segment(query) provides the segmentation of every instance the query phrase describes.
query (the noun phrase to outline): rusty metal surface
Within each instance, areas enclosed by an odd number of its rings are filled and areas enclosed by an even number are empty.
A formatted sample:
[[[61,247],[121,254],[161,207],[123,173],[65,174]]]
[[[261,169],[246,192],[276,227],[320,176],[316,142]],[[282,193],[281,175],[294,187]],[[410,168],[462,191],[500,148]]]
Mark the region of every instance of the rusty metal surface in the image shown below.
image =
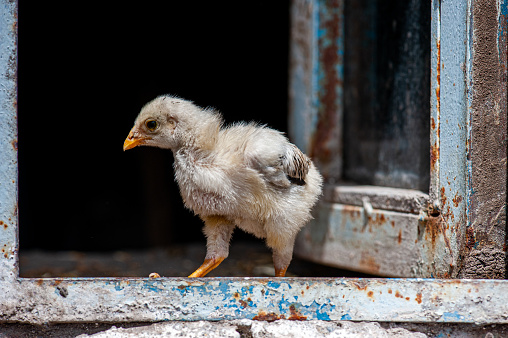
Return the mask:
[[[470,24],[469,33],[473,38],[468,41],[468,57],[471,63],[467,71],[468,80],[469,141],[468,167],[469,177],[468,215],[469,219],[466,232],[466,242],[462,253],[464,260],[460,276],[466,278],[507,278],[507,274],[506,187],[507,172],[507,37],[508,3],[503,0],[496,1],[475,1],[475,5],[470,12],[469,20]]]
[[[289,319],[298,320],[349,320],[360,321],[504,323],[508,323],[508,303],[505,298],[507,282],[501,281],[398,279],[272,279],[254,278],[152,279],[22,279],[7,288],[4,282],[0,283],[0,321],[7,322],[12,321],[37,323],[74,322],[109,322],[183,320],[219,320],[245,318],[263,320]]]
[[[426,208],[429,202],[429,196],[422,192],[415,190],[374,186],[370,186],[340,185],[341,186],[325,185],[322,200],[333,203],[359,206],[363,206],[365,198],[367,199],[374,209],[378,209],[417,214]]]
[[[14,278],[17,264],[17,253],[18,249],[17,236],[17,153],[18,149],[17,142],[17,117],[16,113],[17,99],[17,88],[16,84],[17,68],[17,6],[15,1],[1,1],[0,6],[0,278]]]
[[[290,30],[289,81],[288,103],[289,109],[289,133],[293,141],[299,148],[308,152],[309,148],[308,142],[315,128],[316,112],[313,101],[313,96],[315,93],[313,77],[314,67],[313,63],[315,51],[314,44],[314,29],[315,31],[314,18],[316,15],[315,1],[309,0],[294,0],[291,5],[290,22]]]
[[[336,204],[323,204],[319,206],[314,221],[304,229],[298,239],[297,245],[298,249],[297,254],[304,258],[324,264],[381,276],[403,276],[408,277],[430,276],[429,265],[422,261],[421,243],[426,243],[429,236],[424,227],[412,226],[418,224],[419,215],[412,215],[375,209],[368,213],[364,207]]]
[[[343,61],[344,39],[344,0],[322,1],[318,0],[312,1],[296,0],[291,7],[290,75],[289,88],[290,134],[295,143],[309,154],[320,168],[325,180],[332,183],[338,181],[342,175],[342,135],[344,66]]]
[[[362,207],[338,204],[321,203],[315,213],[315,219],[306,227],[302,231],[297,240],[295,253],[300,257],[323,264],[380,276],[401,277],[418,277],[451,278],[451,259],[449,253],[452,249],[445,224],[440,217],[428,216],[423,210],[419,215],[374,209],[367,200]]]
[[[431,83],[430,154],[427,158],[430,169],[429,195],[414,190],[347,186],[334,184],[341,175],[341,170],[334,170],[324,189],[324,202],[338,203],[334,208],[322,203],[316,211],[317,216],[299,236],[295,252],[314,261],[371,273],[402,277],[456,277],[460,268],[459,253],[465,236],[467,183],[466,146],[468,138],[465,81],[460,65],[465,61],[466,46],[461,41],[467,40],[467,3],[448,2],[443,6],[436,0],[432,5]],[[297,82],[308,84],[300,88],[293,86],[290,98],[293,102],[291,123],[296,139],[306,140],[310,134],[312,142],[305,144],[305,148],[311,150],[310,154],[317,155],[316,151],[322,155],[332,151],[323,140],[331,140],[334,135],[337,148],[327,155],[342,160],[342,132],[326,133],[342,123],[341,105],[334,105],[335,116],[329,119],[331,110],[319,110],[324,107],[330,107],[326,87],[318,84],[334,84],[338,94],[334,99],[343,98],[343,51],[337,50],[344,47],[344,42],[330,43],[326,33],[321,31],[323,23],[332,20],[342,25],[343,14],[335,12],[329,13],[329,8],[318,1],[304,2],[307,7],[297,0],[293,8],[293,17],[301,12],[301,8],[311,9],[306,16],[293,18],[293,31],[305,27],[292,37],[292,65],[291,74],[302,74],[301,70],[305,64],[305,81]],[[397,229],[409,234],[420,232],[420,238],[415,251],[415,238],[406,235],[398,245],[382,250],[380,243],[394,243],[389,223],[383,222],[378,237],[359,230],[369,222],[361,218],[352,218],[348,211],[360,207],[360,213],[365,214],[367,209],[377,209],[376,213],[385,217],[395,211],[403,214],[390,216],[397,221]],[[404,26],[407,32],[404,48],[418,48],[422,42],[413,38],[418,30],[408,18]],[[323,250],[323,243],[305,237],[304,233],[323,232],[325,227],[328,238],[327,249]],[[362,264],[360,258],[351,259],[348,254],[374,256],[379,263],[368,265]],[[330,176],[329,167],[320,160],[316,161],[325,177]],[[422,10],[422,3],[412,2],[407,11]],[[298,106],[297,99],[316,102],[314,106]],[[406,252],[411,252],[406,269],[400,267]],[[399,77],[426,76],[424,71],[417,74],[400,73]],[[335,25],[332,31],[340,33],[333,38],[344,39],[339,26]],[[341,234],[355,228],[354,240]],[[344,11],[344,6],[336,3],[335,11]],[[370,5],[365,10],[372,16],[375,11]],[[410,69],[414,63],[406,58],[405,65]],[[399,170],[392,170],[392,174],[401,179]],[[329,70],[330,63],[338,65],[334,71]],[[415,93],[419,93],[417,84],[411,85]],[[323,57],[331,53],[330,48],[335,51],[334,56]],[[444,68],[444,61],[450,65]],[[365,156],[370,156],[371,152],[367,151]],[[415,16],[419,21],[424,17]],[[302,112],[306,113],[305,117],[300,116]],[[441,35],[441,26],[445,32]],[[360,67],[353,62],[353,67]]]

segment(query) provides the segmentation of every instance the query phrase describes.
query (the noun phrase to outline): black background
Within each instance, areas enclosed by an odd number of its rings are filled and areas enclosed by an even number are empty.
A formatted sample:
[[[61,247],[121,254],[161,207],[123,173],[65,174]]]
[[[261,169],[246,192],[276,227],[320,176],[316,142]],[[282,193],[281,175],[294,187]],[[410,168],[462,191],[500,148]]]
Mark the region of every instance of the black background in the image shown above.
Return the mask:
[[[122,152],[122,145],[141,107],[156,96],[169,93],[192,100],[200,106],[212,106],[220,110],[227,121],[256,120],[286,132],[289,23],[289,1],[219,2],[145,1],[141,4],[136,2],[42,1],[19,1],[19,183],[20,249],[35,248],[61,250],[111,250],[163,246],[176,242],[203,241],[200,220],[190,212],[185,210],[173,179],[171,152],[145,147]],[[235,238],[250,236],[235,232]]]

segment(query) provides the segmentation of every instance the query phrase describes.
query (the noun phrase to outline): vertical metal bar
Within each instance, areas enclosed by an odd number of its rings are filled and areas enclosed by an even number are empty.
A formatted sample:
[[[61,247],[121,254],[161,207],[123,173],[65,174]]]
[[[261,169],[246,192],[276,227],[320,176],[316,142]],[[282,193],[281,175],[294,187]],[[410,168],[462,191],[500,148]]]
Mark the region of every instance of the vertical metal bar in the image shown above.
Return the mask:
[[[471,2],[468,18],[469,26],[467,46],[468,50],[467,74],[468,116],[468,176],[469,192],[467,196],[468,218],[465,243],[462,249],[463,261],[460,278],[505,278],[507,273],[506,232],[507,130],[507,27],[508,5],[507,0],[476,0]]]
[[[343,113],[344,57],[344,0],[323,1],[319,2],[318,8],[319,14],[318,18],[317,41],[318,68],[316,76],[317,82],[317,107],[318,119],[312,140],[310,154],[319,167],[327,182],[332,183],[338,182],[342,176],[343,150]]]
[[[440,84],[441,76],[440,72],[441,66],[441,0],[432,0],[431,32],[431,129],[430,133],[431,151],[430,156],[431,166],[429,194],[432,205],[433,211],[436,215],[440,210],[439,194],[439,170],[440,148],[440,114],[441,110],[440,99]]]
[[[314,26],[316,2],[311,0],[293,0],[291,6],[291,23],[290,52],[289,65],[290,69],[289,90],[289,133],[292,140],[298,147],[308,153],[309,140],[315,125],[316,110],[313,103],[313,94],[314,90],[313,75],[313,53],[315,53],[314,42]]]
[[[17,262],[18,243],[17,236],[18,225],[17,186],[17,152],[18,148],[17,141],[17,24],[17,5],[16,1],[0,0],[0,7],[0,279],[14,278],[18,277]]]
[[[290,110],[290,134],[294,142],[311,156],[319,167],[326,180],[330,183],[338,181],[342,174],[342,133],[344,68],[343,67],[344,45],[344,0],[324,1],[313,1],[297,0],[292,3],[291,13],[290,74],[289,102]]]
[[[432,4],[432,30],[431,77],[431,176],[430,197],[431,195],[430,217],[425,220],[425,227],[435,235],[435,239],[427,250],[427,259],[435,265],[437,271],[447,271],[442,277],[456,277],[460,268],[459,253],[463,243],[467,221],[466,199],[468,189],[467,184],[468,175],[467,170],[466,145],[469,141],[467,99],[466,95],[467,85],[466,68],[468,63],[467,56],[468,26],[468,3],[464,1],[453,2],[434,0]]]

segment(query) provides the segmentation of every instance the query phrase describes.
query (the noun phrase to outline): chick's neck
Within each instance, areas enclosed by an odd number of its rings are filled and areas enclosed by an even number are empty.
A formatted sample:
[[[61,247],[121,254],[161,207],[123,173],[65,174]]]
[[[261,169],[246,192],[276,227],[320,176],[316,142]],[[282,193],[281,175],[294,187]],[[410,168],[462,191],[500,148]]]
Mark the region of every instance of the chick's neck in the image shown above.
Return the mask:
[[[216,151],[218,136],[219,138],[220,123],[208,123],[208,124],[196,127],[188,131],[190,137],[177,149],[173,150],[174,155],[182,155],[186,158],[197,160],[202,160],[206,158],[211,158]]]

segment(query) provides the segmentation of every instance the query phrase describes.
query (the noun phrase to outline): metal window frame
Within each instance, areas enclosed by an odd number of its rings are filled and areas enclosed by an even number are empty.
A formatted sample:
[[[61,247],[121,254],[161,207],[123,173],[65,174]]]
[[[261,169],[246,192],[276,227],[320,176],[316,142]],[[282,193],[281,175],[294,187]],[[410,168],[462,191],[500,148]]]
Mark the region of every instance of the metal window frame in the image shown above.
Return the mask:
[[[508,323],[507,280],[477,280],[411,279],[305,278],[201,278],[197,279],[179,278],[20,278],[18,266],[17,141],[16,73],[17,67],[17,2],[7,0],[0,0],[0,269],[0,322],[52,323],[63,322],[106,322],[182,320],[218,320],[242,318],[272,320],[282,318],[300,320],[306,319],[370,321],[419,322]],[[468,134],[460,133],[449,139],[451,129],[456,131],[455,125],[444,114],[457,103],[449,95],[453,95],[453,88],[446,88],[452,81],[445,76],[455,76],[441,69],[441,84],[440,108],[431,112],[443,132],[436,134],[440,155],[435,162],[438,176],[434,175],[430,199],[438,198],[444,176],[456,175],[459,182],[467,182],[467,168],[462,161],[462,153],[450,157],[446,142],[466,142]],[[452,31],[447,25],[456,25],[458,21],[446,19],[457,9],[446,7],[448,3],[433,0],[433,39],[441,42],[440,51],[441,62],[460,52],[469,63],[467,49],[470,44],[467,27],[468,7],[462,8],[463,22]],[[459,207],[450,206],[450,216],[464,223],[467,219],[465,197]],[[363,212],[368,209],[336,203],[332,197],[328,202],[333,210]],[[454,40],[459,32],[467,38],[468,44],[456,46],[445,38],[445,33]],[[466,193],[464,184],[445,186],[446,193]],[[468,121],[468,104],[461,100],[461,121]],[[373,210],[368,216],[375,218],[391,216],[388,211]],[[311,8],[311,14],[321,2],[296,1]],[[445,202],[441,208],[449,207]],[[436,66],[433,58],[433,72]]]
[[[466,166],[469,112],[466,103],[466,82],[460,65],[466,60],[468,45],[462,43],[469,38],[467,29],[468,5],[465,1],[433,2],[432,31],[431,147],[432,151],[429,194],[407,189],[398,189],[368,186],[346,186],[335,183],[341,180],[343,140],[342,136],[344,71],[342,58],[344,47],[344,1],[314,1],[298,0],[292,7],[292,19],[290,98],[290,131],[298,146],[310,153],[321,169],[327,182],[321,204],[317,207],[315,220],[301,232],[297,240],[295,253],[304,258],[334,266],[382,276],[401,277],[456,277],[460,262],[459,253],[466,230],[467,214],[468,171]],[[338,55],[338,59],[329,58],[330,53]],[[443,63],[447,64],[446,69],[439,66]],[[439,82],[439,77],[447,80]]]

